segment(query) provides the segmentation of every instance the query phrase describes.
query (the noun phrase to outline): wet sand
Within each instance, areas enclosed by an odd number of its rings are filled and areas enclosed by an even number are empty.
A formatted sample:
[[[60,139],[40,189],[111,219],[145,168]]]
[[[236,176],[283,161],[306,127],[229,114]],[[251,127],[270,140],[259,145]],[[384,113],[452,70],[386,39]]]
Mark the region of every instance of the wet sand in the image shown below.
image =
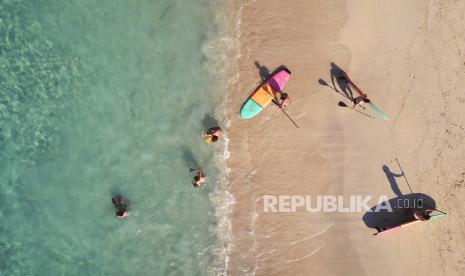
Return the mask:
[[[463,3],[446,1],[296,1],[245,1],[241,10],[239,80],[231,87],[228,104],[231,121],[229,132],[231,155],[227,165],[231,168],[229,180],[236,202],[232,211],[233,242],[229,270],[230,275],[353,275],[460,274],[465,268],[463,221],[459,216],[464,213],[464,157],[465,115],[463,109],[465,94],[461,89],[465,83],[465,54],[463,22],[465,8]],[[425,223],[377,237],[371,234],[377,231],[366,226],[362,218],[365,213],[311,213],[301,210],[295,213],[263,213],[263,195],[349,195],[396,196],[383,170],[385,165],[394,173],[400,172],[394,159],[399,158],[413,191],[426,194],[436,200],[436,206],[452,214],[447,219]],[[293,73],[286,89],[293,101],[287,111],[301,128],[296,129],[277,107],[268,107],[258,116],[249,120],[239,119],[240,107],[265,76],[281,65],[286,65]],[[343,69],[392,120],[386,122],[378,117],[372,118],[338,105],[339,100],[351,105],[350,101],[330,87],[322,85],[321,79],[331,86],[331,62]],[[398,190],[407,195],[411,191],[402,178],[396,178]],[[377,115],[368,107],[364,112],[372,116]]]

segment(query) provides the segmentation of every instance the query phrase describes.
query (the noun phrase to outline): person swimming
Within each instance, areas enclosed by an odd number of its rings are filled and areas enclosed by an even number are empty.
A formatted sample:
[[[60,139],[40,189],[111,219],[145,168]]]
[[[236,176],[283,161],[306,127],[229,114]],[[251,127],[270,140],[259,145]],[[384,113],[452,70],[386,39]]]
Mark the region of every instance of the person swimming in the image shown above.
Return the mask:
[[[123,198],[121,195],[116,195],[116,196],[112,198],[112,203],[114,204],[114,208],[116,215],[116,217],[121,218],[127,217],[128,215],[128,207]]]
[[[204,132],[203,136],[207,138],[206,139],[207,143],[213,143],[217,142],[222,135],[223,132],[222,131],[221,127],[217,126],[209,129]]]
[[[190,173],[195,172],[197,172],[197,174],[194,178],[193,184],[192,182],[193,187],[197,188],[203,186],[206,181],[206,177],[201,168],[197,169],[192,169],[191,167],[190,172]]]

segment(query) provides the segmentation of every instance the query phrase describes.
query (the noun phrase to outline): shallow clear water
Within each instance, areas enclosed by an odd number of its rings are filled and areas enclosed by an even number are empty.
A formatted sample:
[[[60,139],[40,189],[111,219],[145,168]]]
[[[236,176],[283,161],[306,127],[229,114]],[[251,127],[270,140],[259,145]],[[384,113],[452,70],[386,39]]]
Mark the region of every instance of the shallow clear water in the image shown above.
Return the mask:
[[[210,31],[209,0],[148,1],[96,0],[62,1],[57,0],[25,1],[4,1],[0,5],[0,269],[2,275],[205,275],[214,258],[216,222],[214,208],[209,198],[222,173],[214,161],[213,148],[206,145],[199,135],[202,129],[212,124],[213,105],[207,58],[201,51]],[[131,204],[130,215],[127,219],[115,219],[110,197],[120,192]],[[205,166],[209,178],[207,187],[200,190],[192,189],[189,167]]]

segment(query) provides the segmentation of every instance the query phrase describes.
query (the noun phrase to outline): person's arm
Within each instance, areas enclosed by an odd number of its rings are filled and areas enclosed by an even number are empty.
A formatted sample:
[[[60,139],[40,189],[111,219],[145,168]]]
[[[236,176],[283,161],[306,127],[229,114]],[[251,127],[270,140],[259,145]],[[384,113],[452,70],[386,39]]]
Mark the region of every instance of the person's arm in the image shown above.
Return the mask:
[[[273,102],[279,107],[281,106],[280,98],[281,96],[281,92],[277,91],[275,91],[274,96]]]
[[[354,104],[352,108],[352,109],[356,109],[354,108],[363,100],[362,96],[359,96],[354,99]]]

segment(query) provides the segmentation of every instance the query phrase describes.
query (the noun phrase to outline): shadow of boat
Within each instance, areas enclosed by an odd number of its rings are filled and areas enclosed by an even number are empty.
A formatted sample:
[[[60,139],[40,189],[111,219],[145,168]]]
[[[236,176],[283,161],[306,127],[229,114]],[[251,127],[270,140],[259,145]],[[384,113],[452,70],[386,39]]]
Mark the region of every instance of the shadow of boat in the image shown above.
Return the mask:
[[[434,199],[427,195],[422,193],[411,193],[413,194],[402,195],[382,202],[374,206],[368,211],[364,215],[362,219],[367,227],[372,228],[391,228],[410,221],[414,220],[412,210],[413,208],[420,211],[424,211],[437,207]],[[392,210],[392,213],[387,207],[390,206]]]

